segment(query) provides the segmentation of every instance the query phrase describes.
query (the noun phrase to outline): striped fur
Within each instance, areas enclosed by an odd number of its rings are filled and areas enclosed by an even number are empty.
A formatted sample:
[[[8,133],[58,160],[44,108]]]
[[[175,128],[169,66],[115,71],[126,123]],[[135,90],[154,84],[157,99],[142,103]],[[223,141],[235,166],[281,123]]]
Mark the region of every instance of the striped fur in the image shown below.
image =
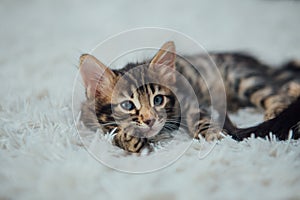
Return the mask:
[[[150,148],[149,143],[164,134],[168,134],[182,126],[193,137],[198,139],[201,134],[207,141],[221,138],[220,132],[223,127],[211,119],[209,107],[211,103],[208,89],[202,77],[192,65],[196,65],[205,68],[211,67],[211,58],[218,67],[224,82],[229,105],[228,109],[233,111],[244,106],[253,106],[265,110],[265,120],[274,118],[300,96],[300,62],[290,62],[279,68],[271,68],[252,57],[237,53],[210,53],[210,57],[203,55],[188,56],[184,58],[176,56],[174,42],[166,42],[153,59],[138,63],[130,63],[119,70],[111,70],[91,55],[85,54],[81,56],[80,68],[87,93],[87,99],[82,105],[82,112],[81,119],[87,127],[94,129],[100,128],[106,133],[115,130],[114,144],[130,152],[139,152],[144,148]],[[182,90],[183,81],[175,75],[175,70],[186,78],[194,91]],[[196,103],[189,100],[193,91],[197,95]],[[124,109],[124,104],[129,110]]]

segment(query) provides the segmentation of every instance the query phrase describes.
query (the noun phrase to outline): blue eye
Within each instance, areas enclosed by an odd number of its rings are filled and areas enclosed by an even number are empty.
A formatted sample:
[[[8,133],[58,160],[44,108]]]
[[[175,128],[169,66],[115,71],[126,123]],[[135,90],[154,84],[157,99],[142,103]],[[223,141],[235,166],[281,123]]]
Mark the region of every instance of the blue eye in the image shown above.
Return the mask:
[[[135,107],[133,103],[134,102],[128,101],[124,101],[120,104],[123,109],[130,111],[134,109]]]
[[[159,106],[163,104],[164,97],[161,95],[156,95],[154,98],[154,106]]]

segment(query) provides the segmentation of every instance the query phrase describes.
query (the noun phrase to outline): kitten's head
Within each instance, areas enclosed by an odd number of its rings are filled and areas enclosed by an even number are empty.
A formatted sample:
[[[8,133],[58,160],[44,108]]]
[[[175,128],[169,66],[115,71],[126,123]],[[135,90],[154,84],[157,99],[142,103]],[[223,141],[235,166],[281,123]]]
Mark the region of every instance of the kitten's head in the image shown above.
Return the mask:
[[[86,90],[86,94],[88,101],[94,102],[94,108],[98,121],[105,131],[109,131],[116,127],[124,130],[129,133],[134,134],[140,137],[151,137],[157,134],[163,129],[168,130],[172,130],[178,127],[179,113],[178,103],[174,94],[168,86],[169,85],[175,84],[175,71],[174,73],[176,55],[175,52],[175,47],[173,42],[167,42],[161,48],[151,61],[147,62],[134,64],[130,64],[119,70],[111,70],[93,56],[87,54],[81,55],[80,70]]]

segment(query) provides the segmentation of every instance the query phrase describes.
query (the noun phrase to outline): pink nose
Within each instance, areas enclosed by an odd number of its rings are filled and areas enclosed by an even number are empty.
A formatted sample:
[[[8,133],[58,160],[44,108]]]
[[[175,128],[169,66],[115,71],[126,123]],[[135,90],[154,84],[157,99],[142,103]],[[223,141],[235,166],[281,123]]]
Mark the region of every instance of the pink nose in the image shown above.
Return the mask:
[[[148,125],[150,127],[152,127],[154,124],[155,123],[155,119],[147,119],[149,120],[145,120],[144,123]]]

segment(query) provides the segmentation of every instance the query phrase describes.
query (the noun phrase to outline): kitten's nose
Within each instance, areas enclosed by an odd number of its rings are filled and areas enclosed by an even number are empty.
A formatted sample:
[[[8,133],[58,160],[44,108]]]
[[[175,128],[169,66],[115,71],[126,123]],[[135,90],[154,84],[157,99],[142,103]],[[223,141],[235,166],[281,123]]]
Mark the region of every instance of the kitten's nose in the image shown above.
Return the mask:
[[[145,120],[144,123],[148,125],[150,127],[152,127],[154,124],[155,123],[155,119],[147,119],[149,120]]]

